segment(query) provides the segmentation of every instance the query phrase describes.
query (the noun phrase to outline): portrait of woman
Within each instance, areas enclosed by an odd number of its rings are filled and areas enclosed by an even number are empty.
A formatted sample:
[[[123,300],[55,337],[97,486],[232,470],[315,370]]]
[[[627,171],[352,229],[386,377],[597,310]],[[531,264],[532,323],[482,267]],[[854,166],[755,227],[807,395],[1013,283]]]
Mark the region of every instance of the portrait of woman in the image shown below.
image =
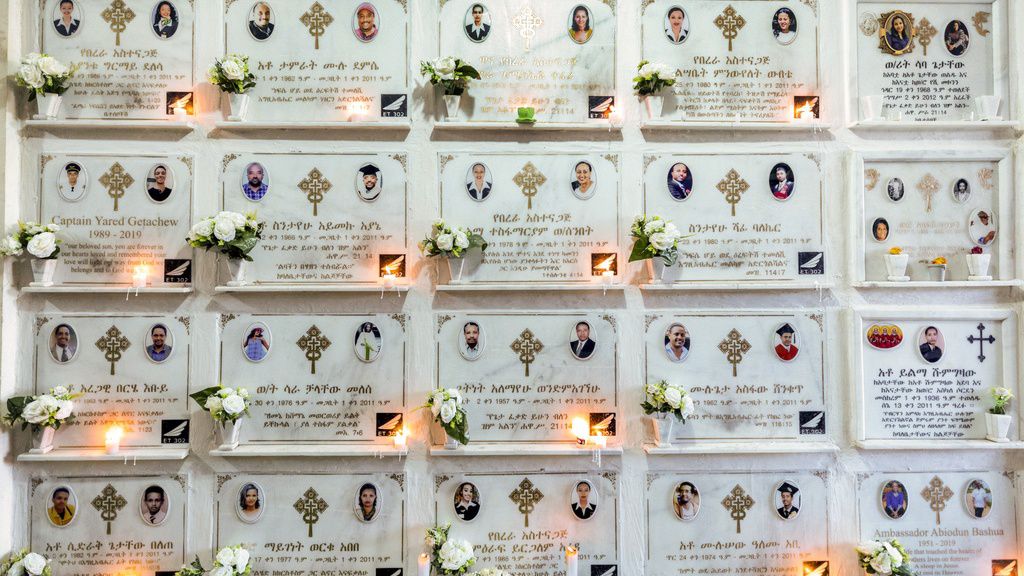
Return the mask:
[[[57,184],[58,195],[64,200],[70,202],[76,202],[85,197],[87,191],[88,181],[88,175],[85,169],[80,162],[72,161],[65,164],[62,170],[58,171]]]
[[[889,17],[880,31],[883,40],[882,45],[884,50],[894,55],[900,55],[912,51],[912,40],[914,33],[912,22],[909,15],[896,9]]]
[[[688,167],[685,163],[679,162],[672,165],[667,176],[667,184],[669,193],[674,200],[681,201],[687,200],[692,192],[693,188],[693,177]]]
[[[682,44],[686,41],[689,31],[689,20],[684,9],[680,6],[676,5],[669,8],[664,21],[664,28],[667,39],[672,43],[678,45]]]
[[[353,349],[356,356],[361,362],[368,363],[372,362],[377,359],[381,351],[383,342],[379,328],[373,322],[363,322],[355,333]]]
[[[996,234],[996,225],[992,211],[977,209],[969,216],[969,232],[973,243],[979,246],[985,246],[989,245],[995,240]]]
[[[152,201],[159,204],[164,202],[169,198],[172,193],[174,184],[174,176],[166,164],[157,164],[152,167],[147,175],[147,180],[146,184],[147,192],[147,197]]]
[[[971,197],[971,190],[969,182],[965,179],[961,178],[955,181],[952,188],[952,194],[954,201],[958,204],[963,204]]]
[[[464,482],[459,484],[455,494],[453,506],[457,517],[461,520],[468,522],[474,520],[480,511],[480,494],[475,484],[468,482]]]
[[[72,0],[60,0],[55,7],[53,18],[53,26],[55,31],[62,37],[70,37],[75,35],[79,31],[82,18],[81,11],[77,4]]]
[[[681,520],[687,522],[695,520],[700,510],[701,504],[699,491],[693,483],[686,481],[680,483],[674,488],[672,496],[672,504],[675,515]]]
[[[888,181],[886,189],[887,197],[894,202],[900,202],[903,198],[905,194],[905,187],[903,182],[899,177],[894,177]]]
[[[261,1],[255,3],[251,9],[249,15],[247,29],[252,38],[258,41],[264,41],[270,38],[274,30],[274,15],[271,7],[268,2]]]
[[[49,340],[49,348],[51,357],[60,364],[64,364],[72,361],[76,357],[78,349],[78,343],[77,332],[70,324],[64,323],[60,323],[52,330]]]
[[[909,500],[906,489],[902,483],[896,480],[892,480],[884,483],[881,490],[880,497],[880,501],[884,514],[892,519],[901,519],[905,514],[909,504]]]
[[[570,38],[577,44],[584,44],[589,41],[593,33],[592,24],[592,16],[589,8],[583,5],[577,5],[572,11],[570,20],[569,33]]]
[[[467,36],[473,43],[481,43],[486,40],[491,30],[491,26],[492,22],[490,13],[484,5],[480,3],[472,3],[464,19],[464,28]]]
[[[238,505],[236,509],[237,515],[240,520],[245,523],[250,524],[256,523],[261,517],[265,508],[265,498],[263,490],[259,485],[253,482],[249,482],[243,484],[238,494]]]
[[[595,515],[598,502],[598,494],[589,481],[580,481],[575,484],[571,497],[571,508],[575,517],[582,520],[588,520]]]
[[[376,519],[381,505],[379,491],[376,485],[372,483],[363,483],[359,489],[355,509],[355,515],[360,522],[369,523]]]
[[[670,324],[666,330],[664,338],[664,346],[666,355],[671,362],[676,363],[680,363],[684,361],[688,358],[691,343],[688,331],[684,325],[677,322]]]
[[[787,163],[779,163],[773,167],[769,176],[769,182],[773,198],[779,201],[787,201],[795,191],[794,173]]]
[[[582,200],[587,200],[591,198],[596,191],[596,183],[594,180],[594,176],[592,164],[587,161],[578,161],[574,168],[574,178],[571,183],[572,191],[573,195]]]
[[[170,2],[165,0],[157,3],[152,14],[152,29],[159,39],[167,39],[172,37],[177,30],[178,24],[178,15],[175,6]]]
[[[492,184],[492,179],[490,171],[486,165],[480,162],[475,162],[471,166],[466,176],[466,186],[467,192],[473,200],[479,202],[484,200],[490,195]]]
[[[77,497],[69,485],[56,486],[50,493],[47,502],[47,516],[50,523],[54,526],[62,528],[68,526],[74,520],[78,506]]]
[[[362,166],[357,170],[355,186],[359,199],[368,202],[373,202],[377,200],[381,194],[383,185],[382,172],[376,165],[370,163]]]
[[[970,517],[977,519],[985,518],[991,511],[993,504],[993,496],[990,487],[984,480],[978,479],[972,479],[967,484],[964,494],[964,502]]]
[[[921,332],[918,339],[920,357],[929,364],[936,364],[942,359],[945,347],[944,338],[940,330],[935,326],[927,326]]]
[[[352,22],[353,33],[360,42],[370,42],[375,39],[380,30],[380,24],[377,11],[374,5],[369,2],[362,2],[357,7],[353,15],[353,24]]]
[[[953,20],[945,26],[944,37],[944,43],[947,50],[951,55],[956,56],[962,55],[967,51],[970,41],[969,33],[964,23],[958,20]]]
[[[882,243],[887,241],[889,237],[889,224],[885,218],[876,218],[872,224],[871,230],[873,239],[877,242]]]
[[[772,26],[773,34],[777,42],[782,45],[788,45],[795,41],[797,33],[797,23],[795,15],[791,9],[787,8],[781,8],[775,12],[772,21]]]
[[[269,353],[271,348],[271,334],[269,329],[263,322],[258,322],[250,325],[246,330],[242,345],[243,353],[248,360],[254,362],[260,362],[264,360]]]

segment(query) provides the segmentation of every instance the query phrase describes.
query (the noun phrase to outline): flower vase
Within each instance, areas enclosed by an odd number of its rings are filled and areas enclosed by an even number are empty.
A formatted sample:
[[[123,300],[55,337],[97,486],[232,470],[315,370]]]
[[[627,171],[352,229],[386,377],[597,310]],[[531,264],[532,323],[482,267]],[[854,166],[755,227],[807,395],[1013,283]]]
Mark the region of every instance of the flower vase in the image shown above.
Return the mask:
[[[670,413],[658,413],[652,416],[655,426],[656,437],[655,439],[657,447],[662,448],[666,448],[671,447],[672,437],[674,424],[676,419],[674,415]]]
[[[31,266],[33,274],[33,282],[30,283],[30,286],[39,287],[47,287],[54,285],[53,278],[55,273],[57,262],[55,258],[42,259],[34,257],[31,261]]]
[[[446,121],[454,121],[458,119],[460,106],[461,106],[461,95],[444,94],[443,98],[446,111]]]
[[[658,119],[662,117],[664,108],[665,97],[662,95],[649,94],[644,97],[644,101],[647,111],[649,120],[653,120]]]
[[[36,94],[37,113],[33,118],[37,120],[49,120],[56,119],[59,113],[62,100],[62,96],[54,93]]]
[[[242,419],[224,422],[214,422],[215,432],[215,440],[219,450],[233,450],[238,447],[240,432],[242,425]]]
[[[1000,443],[1004,442],[1008,442],[1008,434],[1010,425],[1012,420],[1010,415],[999,415],[990,413],[986,413],[986,421],[987,433],[986,438],[991,441]]]
[[[885,261],[888,277],[888,281],[893,282],[907,282],[911,278],[905,273],[909,263],[909,254],[885,254]]]
[[[234,93],[228,93],[228,97],[230,110],[230,114],[227,116],[227,120],[234,122],[243,121],[246,114],[250,99],[249,94],[245,93],[238,94]]]
[[[32,436],[32,446],[28,453],[37,454],[44,454],[53,450],[53,445],[56,429],[52,427],[46,426],[37,431],[33,431]]]
[[[928,267],[929,273],[929,277],[930,281],[937,282],[942,282],[946,280],[946,270],[947,268],[945,264],[930,264]]]
[[[668,267],[661,258],[654,258],[646,260],[651,284],[660,284],[664,282],[664,277]]]
[[[461,284],[465,265],[465,258],[453,258],[449,257],[447,260],[448,267],[450,275],[450,279],[449,284]]]
[[[974,281],[991,281],[993,278],[988,273],[991,260],[991,254],[967,254],[967,263],[969,275],[967,280]]]
[[[444,448],[447,450],[455,450],[458,448],[459,444],[458,440],[449,435],[446,431],[445,433],[445,439]]]
[[[246,285],[249,282],[245,279],[245,275],[247,267],[247,261],[240,259],[228,259],[227,263],[229,274],[232,279],[227,282],[227,286],[237,287]]]

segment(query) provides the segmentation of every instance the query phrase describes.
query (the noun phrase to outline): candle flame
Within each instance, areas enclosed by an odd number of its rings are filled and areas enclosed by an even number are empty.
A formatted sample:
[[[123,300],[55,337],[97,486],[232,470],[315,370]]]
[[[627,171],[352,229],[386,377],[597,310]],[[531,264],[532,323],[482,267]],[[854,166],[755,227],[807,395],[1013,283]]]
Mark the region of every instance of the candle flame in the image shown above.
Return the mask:
[[[994,576],[1012,576],[1015,574],[1016,560],[1012,561],[1004,568],[995,573]]]
[[[396,271],[400,269],[400,265],[406,256],[402,255],[391,261],[386,264],[382,268],[383,275],[391,275],[396,273],[392,269]]]
[[[567,557],[572,556],[578,555],[578,551],[576,547],[570,545],[565,547],[565,553]]]
[[[825,576],[828,566],[828,562],[825,562],[815,569],[813,569],[810,567],[805,567],[805,572],[806,576]]]
[[[120,442],[123,435],[123,429],[119,426],[113,426],[107,430],[106,435],[106,440],[109,442]]]
[[[800,108],[795,109],[795,117],[801,117],[805,113],[810,113],[813,115],[814,108],[818,101],[817,97],[812,98],[808,98]]]
[[[617,255],[613,254],[609,256],[609,257],[597,264],[593,267],[595,271],[610,271],[612,265],[615,261]]]
[[[590,428],[588,423],[583,417],[575,417],[572,421],[571,428],[572,432],[581,442],[586,440],[590,435]]]

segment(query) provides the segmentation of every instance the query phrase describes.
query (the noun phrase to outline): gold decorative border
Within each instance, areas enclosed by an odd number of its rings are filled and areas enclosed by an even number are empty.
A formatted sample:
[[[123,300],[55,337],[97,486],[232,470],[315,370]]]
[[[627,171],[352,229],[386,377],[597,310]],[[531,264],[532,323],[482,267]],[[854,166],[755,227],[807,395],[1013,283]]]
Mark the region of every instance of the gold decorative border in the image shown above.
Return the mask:
[[[451,161],[454,160],[455,156],[451,154],[439,156],[440,167],[440,171],[443,175],[446,165]]]
[[[177,156],[178,158],[187,168],[189,172],[190,178],[194,176],[193,167],[194,161],[192,156],[188,155]]]
[[[240,157],[240,154],[230,153],[225,155],[222,159],[222,173],[226,172],[226,168],[231,162]]]
[[[407,154],[403,153],[398,153],[389,155],[390,158],[395,160],[399,162],[402,166],[404,171],[408,174],[408,165],[407,167],[408,158]]]
[[[237,318],[236,314],[221,314],[219,320],[221,330],[223,330],[228,323]]]
[[[818,313],[808,315],[810,319],[815,321],[819,325],[819,330],[823,332],[823,320],[824,318],[822,313]]]
[[[392,473],[387,476],[397,483],[404,494],[405,488],[405,473]]]
[[[399,323],[404,333],[406,330],[406,323],[408,319],[408,315],[403,313],[393,313],[388,316]]]
[[[864,171],[865,177],[865,190],[869,191],[873,190],[878,183],[880,175],[877,169],[869,168]]]
[[[37,316],[35,323],[35,335],[38,336],[40,332],[41,327],[43,326],[51,320],[51,318],[44,316]]]
[[[652,323],[662,317],[661,315],[655,314],[648,314],[645,318],[645,332],[647,331]]]
[[[190,334],[190,330],[191,316],[177,316],[176,318],[179,322],[183,324],[186,330],[187,334]]]
[[[219,474],[216,479],[217,481],[217,493],[220,493],[224,484],[235,477],[236,477],[236,474]]]
[[[993,174],[993,168],[981,168],[978,173],[978,177],[981,185],[985,190],[992,190],[994,186],[992,182]]]
[[[654,155],[645,155],[643,161],[643,169],[645,173],[651,164],[661,157],[660,156]]]
[[[434,479],[435,487],[435,494],[439,490],[441,485],[454,477],[447,475],[435,475]]]
[[[437,333],[439,334],[444,324],[453,319],[456,316],[449,314],[445,314],[437,316]]]
[[[603,158],[607,160],[612,163],[618,173],[619,169],[619,155],[610,153],[603,155]]]
[[[40,171],[44,170],[47,163],[55,158],[55,155],[44,154],[40,156]]]

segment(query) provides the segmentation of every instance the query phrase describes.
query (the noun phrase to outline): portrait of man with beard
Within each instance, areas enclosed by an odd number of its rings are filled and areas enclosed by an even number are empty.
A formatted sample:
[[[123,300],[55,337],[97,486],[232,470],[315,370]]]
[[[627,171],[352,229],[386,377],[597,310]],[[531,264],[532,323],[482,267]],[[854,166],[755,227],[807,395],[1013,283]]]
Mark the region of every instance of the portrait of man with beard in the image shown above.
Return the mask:
[[[364,201],[371,202],[377,200],[382,191],[382,177],[381,172],[378,167],[373,164],[368,164],[363,166],[358,170],[356,187],[359,198]]]

